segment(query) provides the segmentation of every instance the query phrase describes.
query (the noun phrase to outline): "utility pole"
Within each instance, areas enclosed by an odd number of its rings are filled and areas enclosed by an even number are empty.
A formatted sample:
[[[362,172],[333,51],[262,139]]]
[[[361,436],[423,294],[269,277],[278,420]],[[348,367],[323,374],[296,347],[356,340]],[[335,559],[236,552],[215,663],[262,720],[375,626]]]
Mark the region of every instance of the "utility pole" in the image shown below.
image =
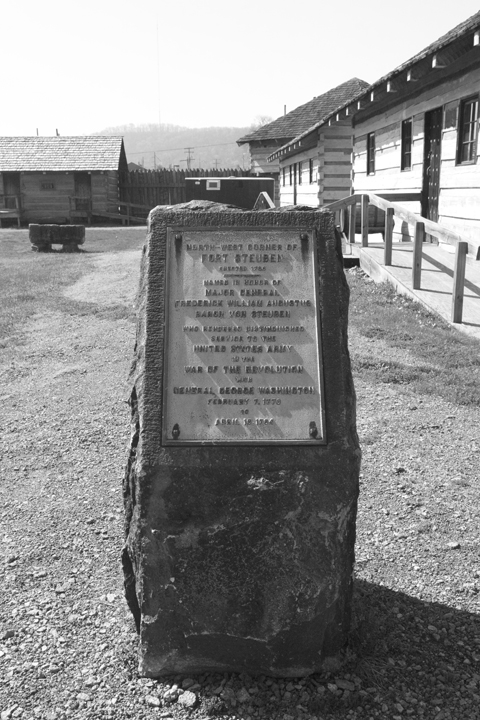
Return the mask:
[[[215,166],[215,170],[218,170],[218,159],[216,158],[214,162]]]
[[[160,64],[159,41],[159,37],[158,16],[157,18],[156,28],[157,62],[157,90],[158,112],[158,125],[160,130],[161,124],[161,102],[160,79]]]
[[[157,165],[156,162],[156,152],[154,152],[154,169],[156,170]]]
[[[187,147],[186,149],[185,147],[185,152],[187,155],[186,161],[187,165],[187,169],[189,170],[191,169],[191,165],[193,158],[193,147]]]

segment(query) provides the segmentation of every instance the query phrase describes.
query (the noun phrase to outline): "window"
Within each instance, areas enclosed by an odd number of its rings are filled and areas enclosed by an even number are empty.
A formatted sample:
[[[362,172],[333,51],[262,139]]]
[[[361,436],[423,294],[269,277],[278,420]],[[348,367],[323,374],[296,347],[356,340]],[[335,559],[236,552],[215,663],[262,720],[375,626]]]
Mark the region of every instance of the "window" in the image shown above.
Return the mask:
[[[298,184],[300,185],[302,184],[302,180],[303,164],[304,163],[300,162],[298,164]]]
[[[293,175],[292,176],[293,167],[291,164],[289,167],[289,185],[292,185],[292,181]]]
[[[458,136],[457,164],[468,163],[476,163],[477,136],[478,118],[478,97],[474,97],[463,101],[460,107],[460,114]]]
[[[206,190],[211,191],[219,191],[221,187],[221,181],[218,179],[208,179],[206,182]]]
[[[412,165],[412,119],[409,119],[402,122],[401,149],[401,170],[403,171],[411,169]]]
[[[309,159],[309,182],[311,185],[314,181],[314,177],[313,170],[314,166],[313,162],[313,158]]]
[[[287,168],[283,167],[282,172],[282,185],[285,186],[286,184],[286,169]]]
[[[367,135],[367,175],[375,174],[375,133],[372,132]]]

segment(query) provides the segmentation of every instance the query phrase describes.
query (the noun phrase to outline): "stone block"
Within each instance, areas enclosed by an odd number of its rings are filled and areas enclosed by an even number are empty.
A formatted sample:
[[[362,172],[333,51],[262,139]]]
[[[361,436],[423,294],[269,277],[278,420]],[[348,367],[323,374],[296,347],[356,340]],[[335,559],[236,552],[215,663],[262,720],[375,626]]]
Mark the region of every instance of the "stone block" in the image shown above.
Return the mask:
[[[171,208],[152,211],[142,260],[136,346],[132,378],[132,438],[124,485],[126,540],[122,556],[127,600],[139,629],[139,670],[145,676],[233,671],[293,678],[338,667],[349,629],[360,453],[355,422],[355,399],[347,342],[348,288],[344,274],[340,243],[334,232],[333,215],[318,211],[194,211]],[[169,316],[172,298],[184,280],[170,268],[180,266],[182,234],[186,237],[194,228],[209,232],[219,228],[248,231],[253,241],[268,227],[311,240],[318,270],[316,294],[320,332],[324,419],[319,438],[305,427],[298,441],[297,412],[302,413],[302,402],[283,397],[276,416],[285,439],[270,441],[268,428],[259,439],[245,438],[242,427],[225,428],[225,441],[198,425],[199,437],[182,441],[184,427],[188,429],[190,419],[187,411],[172,430],[164,395],[171,393],[171,384],[164,382],[164,373],[183,371],[188,332],[177,347]],[[228,335],[231,320],[199,320],[201,332]],[[303,332],[290,348],[291,357],[304,353],[303,345],[316,345],[317,338]],[[236,323],[244,336],[253,322],[250,316]],[[283,322],[299,323],[299,310]],[[275,385],[293,387],[297,380],[284,380]],[[283,327],[279,321],[268,321],[269,327]],[[284,329],[269,331],[281,339]],[[255,277],[274,277],[268,270]],[[200,271],[208,273],[213,269],[206,265]]]
[[[84,244],[85,238],[85,226],[81,225],[38,224],[29,224],[29,236],[32,248],[38,251],[50,251],[53,244],[63,245],[64,251],[69,252],[78,250],[78,245]]]

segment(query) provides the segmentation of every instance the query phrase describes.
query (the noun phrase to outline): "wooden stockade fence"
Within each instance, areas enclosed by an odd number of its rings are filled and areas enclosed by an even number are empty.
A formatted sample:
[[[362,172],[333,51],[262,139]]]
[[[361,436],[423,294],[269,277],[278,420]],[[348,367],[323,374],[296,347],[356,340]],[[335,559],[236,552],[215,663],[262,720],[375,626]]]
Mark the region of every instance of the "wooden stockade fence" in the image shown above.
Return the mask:
[[[210,169],[170,170],[164,169],[160,170],[136,171],[125,173],[120,176],[120,195],[121,205],[135,206],[131,216],[146,219],[149,211],[157,205],[171,205],[186,202],[186,189],[185,178],[190,177],[216,177],[249,176],[249,171],[238,169]]]

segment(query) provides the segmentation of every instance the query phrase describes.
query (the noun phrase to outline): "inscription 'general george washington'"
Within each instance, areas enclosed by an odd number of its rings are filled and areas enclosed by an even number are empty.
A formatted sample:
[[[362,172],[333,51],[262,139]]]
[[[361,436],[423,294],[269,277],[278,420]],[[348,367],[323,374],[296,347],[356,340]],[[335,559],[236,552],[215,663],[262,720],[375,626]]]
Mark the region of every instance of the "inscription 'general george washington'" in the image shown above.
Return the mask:
[[[325,441],[319,322],[316,298],[316,269],[313,233],[291,228],[169,228],[167,257],[169,282],[167,302],[166,370],[164,381],[164,402],[163,443],[168,444],[197,443],[317,443]]]

